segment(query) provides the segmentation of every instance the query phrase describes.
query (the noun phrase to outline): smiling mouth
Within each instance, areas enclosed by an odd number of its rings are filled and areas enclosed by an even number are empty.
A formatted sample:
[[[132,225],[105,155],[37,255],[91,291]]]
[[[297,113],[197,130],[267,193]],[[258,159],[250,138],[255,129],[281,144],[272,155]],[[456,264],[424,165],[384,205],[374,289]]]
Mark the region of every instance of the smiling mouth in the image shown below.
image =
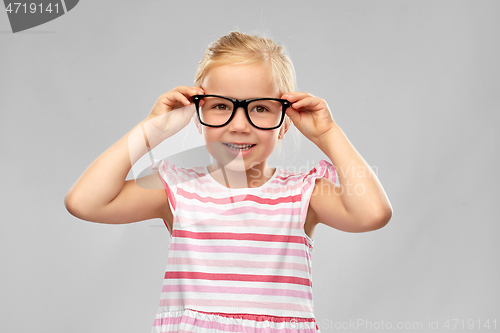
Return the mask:
[[[254,144],[242,144],[242,145],[230,143],[222,143],[231,149],[234,150],[247,150],[256,145]]]

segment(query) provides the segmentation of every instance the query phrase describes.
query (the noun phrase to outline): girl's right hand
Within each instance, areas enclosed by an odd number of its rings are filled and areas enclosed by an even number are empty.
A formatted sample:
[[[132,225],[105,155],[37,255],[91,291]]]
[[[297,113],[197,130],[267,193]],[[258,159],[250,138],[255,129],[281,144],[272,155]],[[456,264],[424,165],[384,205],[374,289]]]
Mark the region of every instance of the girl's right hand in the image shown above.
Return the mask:
[[[178,86],[170,91],[161,95],[154,105],[150,113],[143,123],[148,138],[150,142],[151,148],[167,138],[173,135],[188,125],[195,111],[195,105],[189,100],[193,95],[204,94],[204,90],[199,87]]]

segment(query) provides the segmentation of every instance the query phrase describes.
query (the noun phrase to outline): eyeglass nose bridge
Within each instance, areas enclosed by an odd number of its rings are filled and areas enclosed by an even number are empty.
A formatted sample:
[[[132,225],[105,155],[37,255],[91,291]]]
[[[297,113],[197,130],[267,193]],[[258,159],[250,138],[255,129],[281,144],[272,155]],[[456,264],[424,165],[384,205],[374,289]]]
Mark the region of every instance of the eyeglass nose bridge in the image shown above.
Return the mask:
[[[248,113],[248,106],[251,102],[251,100],[240,100],[232,98],[228,98],[232,101],[233,105],[233,110],[231,115],[229,119],[226,124],[233,124],[234,126],[234,119],[236,115],[237,110],[241,107],[243,110],[245,119],[248,123],[251,126],[255,126],[252,122]]]
[[[233,112],[236,112],[237,109],[241,107],[245,110],[246,113],[248,113],[248,106],[250,102],[251,101],[245,100],[241,100],[230,98],[233,104]]]
[[[248,116],[248,105],[255,100],[240,100],[232,98],[228,98],[233,102],[234,112],[240,107],[242,107],[245,111]],[[284,109],[283,111],[287,109],[290,105],[288,101],[286,100],[282,102],[282,104]]]

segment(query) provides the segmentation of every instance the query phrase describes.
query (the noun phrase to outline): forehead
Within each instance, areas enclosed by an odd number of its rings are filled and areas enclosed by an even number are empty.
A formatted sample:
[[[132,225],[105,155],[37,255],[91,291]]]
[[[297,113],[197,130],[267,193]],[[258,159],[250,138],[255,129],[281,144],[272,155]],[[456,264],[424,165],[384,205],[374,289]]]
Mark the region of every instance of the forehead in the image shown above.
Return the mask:
[[[271,72],[267,67],[261,64],[253,65],[228,65],[218,66],[210,69],[202,82],[201,86],[205,91],[206,94],[215,94],[240,99],[245,99],[263,97],[280,97],[279,91],[278,87],[272,77]]]

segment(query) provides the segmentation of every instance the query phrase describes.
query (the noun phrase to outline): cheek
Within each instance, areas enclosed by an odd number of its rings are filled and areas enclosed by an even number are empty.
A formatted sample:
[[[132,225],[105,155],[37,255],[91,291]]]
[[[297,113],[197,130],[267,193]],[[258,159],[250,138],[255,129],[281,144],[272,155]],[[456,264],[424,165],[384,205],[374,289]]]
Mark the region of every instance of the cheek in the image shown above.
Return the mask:
[[[218,132],[216,128],[212,128],[204,126],[203,126],[202,130],[202,134],[205,139],[207,142],[214,141],[218,141],[218,136],[219,138]]]
[[[263,136],[262,135],[261,142],[265,142],[268,149],[268,150],[273,151],[278,141],[278,137],[279,131],[274,131],[276,132],[271,132],[267,135]]]
[[[222,132],[220,129],[216,128],[211,128],[204,126],[202,128],[201,134],[203,137],[205,145],[206,145],[209,152],[212,152],[211,145],[212,147],[214,142],[221,142],[220,137],[221,139]]]

